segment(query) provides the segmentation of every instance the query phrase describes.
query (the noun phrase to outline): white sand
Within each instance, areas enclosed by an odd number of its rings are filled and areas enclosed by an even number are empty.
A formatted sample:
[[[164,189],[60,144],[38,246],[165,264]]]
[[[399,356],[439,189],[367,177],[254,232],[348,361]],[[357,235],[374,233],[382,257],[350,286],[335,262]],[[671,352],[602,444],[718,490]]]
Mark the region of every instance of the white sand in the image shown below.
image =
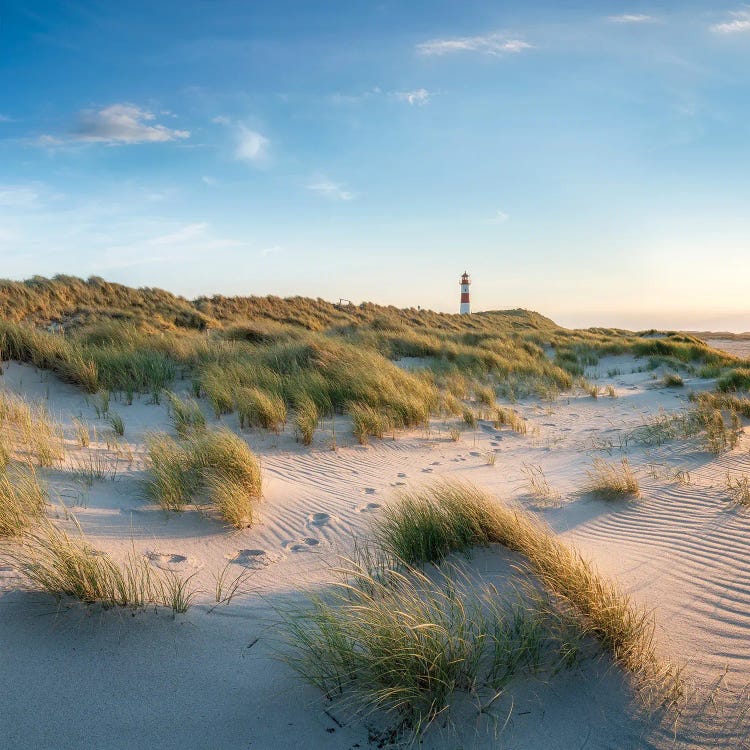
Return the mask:
[[[138,401],[131,406],[113,401],[112,408],[123,416],[135,460],[119,459],[116,479],[82,487],[64,470],[50,472],[52,490],[76,514],[91,542],[122,560],[132,548],[162,568],[197,573],[193,581],[204,590],[186,615],[62,607],[39,594],[21,591],[15,573],[0,565],[0,748],[27,748],[179,748],[183,749],[346,748],[368,747],[368,722],[342,713],[275,658],[275,607],[300,598],[300,587],[319,584],[329,576],[327,566],[348,549],[396,488],[443,476],[459,476],[538,511],[565,540],[575,543],[603,572],[618,579],[637,601],[655,609],[660,652],[687,665],[691,681],[706,687],[728,667],[733,686],[750,681],[750,515],[729,503],[721,485],[727,471],[750,471],[747,439],[730,453],[715,457],[682,442],[648,450],[630,445],[626,452],[641,479],[642,497],[634,502],[603,502],[578,494],[594,456],[620,458],[620,436],[660,410],[685,408],[689,388],[709,388],[710,382],[687,379],[688,389],[660,389],[649,373],[631,373],[639,363],[627,356],[603,360],[589,375],[617,369],[626,374],[596,380],[601,385],[614,384],[619,398],[564,395],[555,403],[525,402],[517,407],[530,422],[527,437],[483,424],[454,444],[443,429],[405,434],[364,447],[356,445],[343,418],[336,422],[337,451],[330,450],[331,424],[323,425],[310,449],[295,444],[290,428],[280,436],[259,432],[242,433],[262,458],[265,492],[258,525],[242,531],[229,530],[212,514],[194,510],[168,516],[142,498],[143,440],[146,431],[170,428],[165,407]],[[671,733],[638,714],[617,671],[601,660],[546,680],[527,679],[496,704],[502,736],[469,705],[457,708],[458,735],[433,730],[423,747],[453,748],[608,748],[675,747]],[[5,388],[45,401],[64,426],[81,416],[107,435],[108,428],[79,391],[29,367],[10,364],[1,380]],[[740,747],[739,732],[709,713],[685,723],[677,747]],[[211,612],[213,577],[229,560],[234,574],[250,570],[249,591]],[[561,493],[559,507],[539,509],[524,487],[523,462],[541,466],[551,486]],[[489,577],[505,574],[508,556],[502,548],[478,553],[471,563]],[[690,473],[691,483],[683,486],[670,478],[677,468]],[[496,465],[486,465],[486,452],[496,451]],[[237,428],[233,415],[225,423]]]

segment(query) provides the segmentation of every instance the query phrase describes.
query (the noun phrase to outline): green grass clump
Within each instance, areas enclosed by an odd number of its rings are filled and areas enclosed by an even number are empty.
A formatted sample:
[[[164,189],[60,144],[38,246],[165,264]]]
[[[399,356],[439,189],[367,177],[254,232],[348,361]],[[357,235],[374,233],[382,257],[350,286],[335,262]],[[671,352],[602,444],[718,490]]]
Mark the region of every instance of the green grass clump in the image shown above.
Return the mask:
[[[139,608],[151,603],[169,606],[176,612],[185,612],[193,595],[189,590],[188,579],[179,579],[173,572],[166,578],[157,575],[144,557],[131,553],[123,565],[119,564],[108,554],[92,547],[80,532],[75,538],[47,520],[25,536],[5,557],[37,588],[60,599],[68,596],[85,604],[100,604],[105,607],[120,607]]]
[[[171,391],[165,391],[164,394],[167,399],[170,416],[177,435],[183,438],[205,430],[206,428],[206,419],[198,403],[193,399],[182,399]]]
[[[82,537],[74,538],[48,521],[38,529],[25,536],[20,547],[11,552],[8,557],[17,569],[37,587],[59,598],[68,596],[87,604],[100,603],[106,606],[139,607],[156,600],[155,589],[151,570],[145,559],[132,556],[125,566],[121,567],[108,555],[92,548]]]
[[[0,537],[15,537],[26,531],[42,518],[48,495],[45,486],[38,481],[35,473],[32,469],[16,468],[5,468],[0,471]]]
[[[382,438],[386,431],[393,428],[393,423],[389,416],[366,404],[350,404],[347,409],[352,418],[352,429],[360,444],[367,444],[369,436],[373,436],[377,438]]]
[[[262,479],[258,461],[243,439],[226,429],[194,433],[183,441],[177,441],[164,434],[150,435],[147,440],[150,475],[146,483],[147,493],[167,511],[182,511],[186,505],[204,497],[216,507],[227,522],[239,529],[252,522],[254,505],[262,495]]]
[[[234,401],[238,414],[241,428],[250,427],[260,427],[278,432],[286,421],[287,412],[285,404],[281,397],[273,393],[265,392],[256,387],[242,387],[234,390]]]
[[[746,391],[750,390],[750,368],[736,368],[731,370],[720,378],[717,383],[717,389],[722,392],[735,391]]]
[[[575,612],[582,630],[594,636],[624,668],[638,676],[642,688],[659,693],[675,673],[657,658],[653,645],[654,619],[647,611],[634,605],[616,585],[602,576],[574,549],[560,542],[543,526],[526,512],[506,506],[468,483],[444,482],[401,494],[395,503],[386,506],[374,526],[374,537],[385,553],[411,563],[438,562],[451,552],[465,550],[473,546],[498,543],[522,555],[533,573],[549,590]]]
[[[296,411],[294,421],[296,431],[303,444],[308,446],[312,444],[315,431],[316,430],[321,416],[318,408],[314,400],[308,395],[303,393],[297,400],[295,405]]]
[[[576,550],[558,541],[551,532],[526,512],[506,506],[468,483],[444,482],[399,494],[373,526],[374,545],[338,570],[339,578],[328,593],[310,595],[309,607],[285,613],[284,631],[292,652],[286,659],[302,676],[332,697],[342,694],[342,700],[365,712],[386,711],[416,740],[418,734],[449,709],[452,696],[459,691],[497,696],[514,676],[536,668],[556,670],[574,663],[585,638],[592,637],[624,668],[633,673],[646,699],[671,699],[679,689],[679,672],[659,659],[653,647],[654,619],[648,611],[634,605],[618,586],[600,575]],[[476,583],[451,563],[427,574],[415,566],[428,562],[440,563],[448,554],[492,543],[501,544],[525,558],[523,570],[537,582],[525,588],[526,596],[518,602],[503,601],[494,588]]]
[[[312,594],[306,607],[284,611],[283,632],[290,650],[283,657],[302,677],[347,707],[368,714],[376,710],[388,714],[400,732],[413,741],[439,717],[445,717],[457,692],[483,694],[490,700],[517,675],[554,672],[575,665],[581,644],[580,634],[548,598],[501,600],[493,586],[485,584],[471,588],[462,569],[447,567],[434,577],[408,566],[376,572],[360,561],[345,561],[327,594]]]
[[[157,433],[146,436],[146,448],[148,457],[149,473],[145,486],[148,495],[166,511],[181,511],[197,491],[198,483],[192,463],[192,457],[188,449],[166,434]]]
[[[619,463],[610,463],[601,458],[595,458],[591,469],[587,471],[588,477],[585,490],[606,499],[613,499],[628,496],[637,496],[640,491],[638,480],[627,459],[623,458]]]
[[[109,422],[115,434],[119,436],[123,436],[125,431],[125,425],[122,416],[116,413],[112,413],[109,417]]]
[[[681,376],[677,373],[666,373],[663,378],[662,382],[665,387],[684,387],[684,382]]]

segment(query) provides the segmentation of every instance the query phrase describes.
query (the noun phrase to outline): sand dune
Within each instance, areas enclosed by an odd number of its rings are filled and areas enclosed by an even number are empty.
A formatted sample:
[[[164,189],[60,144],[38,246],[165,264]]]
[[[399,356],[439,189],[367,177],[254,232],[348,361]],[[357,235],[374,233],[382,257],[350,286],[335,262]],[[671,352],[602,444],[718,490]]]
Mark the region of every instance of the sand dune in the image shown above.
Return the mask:
[[[201,590],[188,614],[175,616],[151,610],[131,613],[58,605],[41,595],[20,590],[16,574],[5,564],[0,571],[0,639],[4,748],[186,748],[367,747],[375,721],[341,713],[277,659],[276,607],[299,599],[302,587],[320,585],[330,577],[330,565],[367,531],[369,522],[399,489],[441,477],[460,477],[539,512],[561,537],[572,542],[605,573],[619,580],[638,602],[655,609],[660,653],[686,666],[691,685],[707,691],[727,668],[735,688],[750,679],[750,515],[729,502],[722,483],[727,472],[750,472],[750,457],[746,441],[718,458],[687,442],[649,448],[630,444],[625,450],[641,481],[641,496],[636,500],[602,501],[580,493],[594,456],[620,457],[621,438],[653,414],[686,406],[685,393],[659,387],[630,357],[604,359],[596,370],[617,369],[626,374],[596,381],[614,386],[618,397],[593,399],[582,393],[565,394],[553,402],[528,401],[518,405],[530,428],[525,436],[483,422],[452,443],[443,424],[359,446],[345,418],[336,419],[334,451],[332,426],[324,424],[310,449],[296,444],[289,428],[279,436],[255,430],[242,433],[261,459],[265,486],[258,525],[231,531],[212,513],[195,509],[167,516],[143,497],[145,433],[170,427],[165,406],[137,400],[131,405],[113,404],[125,421],[130,456],[107,448],[107,427],[81,392],[29,367],[10,363],[3,377],[3,388],[46,401],[52,414],[69,430],[75,416],[97,426],[101,440],[91,448],[107,456],[117,471],[114,480],[97,480],[88,488],[70,476],[73,458],[49,475],[61,523],[68,525],[61,504],[75,514],[92,543],[122,560],[132,549],[158,569],[190,575]],[[469,705],[457,708],[458,730],[434,728],[424,747],[629,748],[675,746],[670,728],[640,713],[622,675],[603,661],[593,661],[547,680],[522,680],[497,704],[495,724]],[[695,707],[677,734],[677,747],[738,747],[746,727],[705,711],[699,719]],[[227,564],[233,575],[247,572],[246,589],[227,606],[213,607],[215,575]],[[537,465],[560,498],[544,504],[529,494],[523,464]],[[472,565],[489,579],[502,576],[508,552],[494,548],[474,555]],[[687,384],[700,390],[711,383],[695,380]],[[225,422],[238,428],[232,415]]]

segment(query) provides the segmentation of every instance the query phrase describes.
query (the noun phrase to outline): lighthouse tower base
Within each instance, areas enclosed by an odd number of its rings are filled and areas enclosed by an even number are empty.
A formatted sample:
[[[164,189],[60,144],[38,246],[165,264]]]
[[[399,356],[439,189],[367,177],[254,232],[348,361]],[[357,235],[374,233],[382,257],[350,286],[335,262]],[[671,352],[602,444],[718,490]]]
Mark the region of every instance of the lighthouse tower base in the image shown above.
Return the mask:
[[[468,302],[461,302],[460,307],[460,314],[470,314],[470,303]]]

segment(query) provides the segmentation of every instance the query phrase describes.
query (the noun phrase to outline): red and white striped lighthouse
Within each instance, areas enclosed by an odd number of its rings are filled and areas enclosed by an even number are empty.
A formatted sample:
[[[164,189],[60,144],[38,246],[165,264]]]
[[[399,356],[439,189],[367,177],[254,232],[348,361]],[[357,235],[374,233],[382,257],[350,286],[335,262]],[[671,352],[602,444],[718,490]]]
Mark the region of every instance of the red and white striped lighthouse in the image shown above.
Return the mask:
[[[461,297],[460,302],[460,314],[470,314],[470,302],[469,287],[471,283],[470,278],[466,271],[465,271],[460,280]]]

